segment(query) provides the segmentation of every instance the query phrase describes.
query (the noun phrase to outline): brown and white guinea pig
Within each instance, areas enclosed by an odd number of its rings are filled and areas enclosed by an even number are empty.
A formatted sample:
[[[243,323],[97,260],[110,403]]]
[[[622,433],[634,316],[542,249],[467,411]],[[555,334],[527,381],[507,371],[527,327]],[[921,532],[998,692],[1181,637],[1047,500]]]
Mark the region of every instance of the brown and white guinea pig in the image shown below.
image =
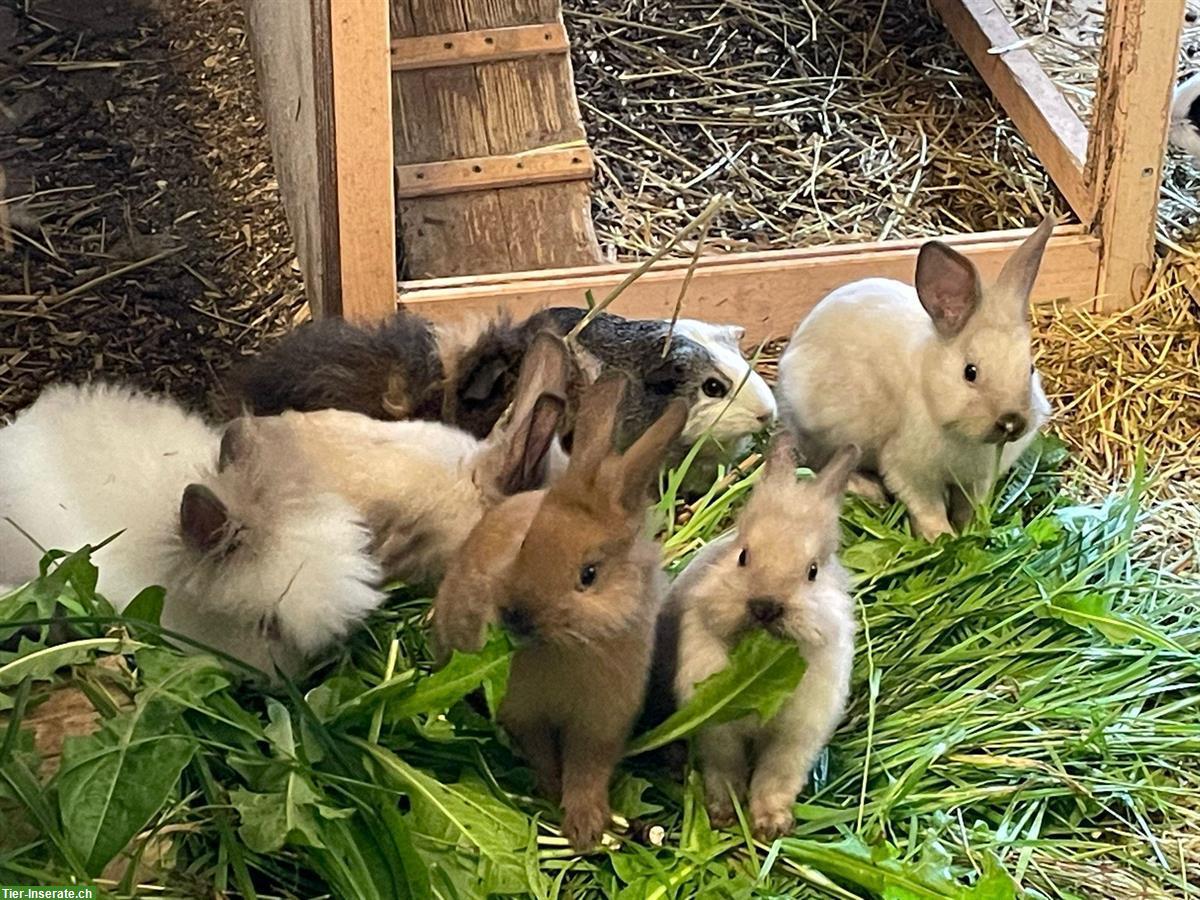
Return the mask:
[[[685,426],[686,405],[673,400],[656,421],[621,454],[613,446],[625,380],[620,374],[604,375],[581,396],[573,452],[565,475],[547,490],[515,495],[484,515],[446,573],[433,607],[434,642],[443,659],[451,650],[476,650],[482,643],[487,625],[497,622],[519,642],[499,718],[535,771],[540,789],[564,807],[563,831],[573,847],[583,851],[597,843],[609,821],[608,786],[643,700],[652,650],[654,626],[665,586],[659,546],[645,533],[648,490],[670,447]]]
[[[585,314],[580,308],[551,308],[516,324],[504,314],[438,327],[405,310],[378,326],[352,325],[335,319],[306,324],[236,369],[227,381],[223,412],[232,417],[243,410],[268,416],[286,410],[344,409],[380,419],[429,419],[455,425],[480,438],[486,436],[512,400],[521,360],[535,336],[546,328],[565,336]],[[602,313],[580,333],[573,357],[567,424],[568,431],[579,390],[607,369],[625,372],[631,385],[623,403],[616,444],[624,448],[659,416],[669,401],[685,400],[690,415],[677,452],[706,437],[712,440],[712,461],[739,454],[744,439],[772,422],[776,412],[774,397],[762,377],[755,373],[739,350],[741,328],[682,319],[673,326],[662,320],[634,320]]]
[[[120,611],[145,587],[156,584],[166,589],[162,626],[270,673],[298,674],[309,660],[342,639],[381,602],[379,569],[369,554],[370,535],[351,506],[335,494],[314,493],[276,476],[278,469],[265,459],[260,464],[219,466],[221,433],[171,401],[110,384],[85,387],[52,386],[0,433],[0,584],[19,583],[36,577],[43,548],[73,550],[117,536],[92,556],[99,570],[98,590]]]
[[[240,457],[270,457],[279,475],[314,492],[329,491],[347,499],[357,510],[372,532],[371,549],[386,579],[425,584],[435,580],[484,512],[511,494],[542,487],[565,467],[565,457],[554,439],[567,401],[568,359],[564,342],[548,331],[534,338],[523,358],[511,409],[482,441],[457,427],[429,421],[382,421],[347,411],[286,412],[273,417],[244,417],[229,425],[229,452]]]

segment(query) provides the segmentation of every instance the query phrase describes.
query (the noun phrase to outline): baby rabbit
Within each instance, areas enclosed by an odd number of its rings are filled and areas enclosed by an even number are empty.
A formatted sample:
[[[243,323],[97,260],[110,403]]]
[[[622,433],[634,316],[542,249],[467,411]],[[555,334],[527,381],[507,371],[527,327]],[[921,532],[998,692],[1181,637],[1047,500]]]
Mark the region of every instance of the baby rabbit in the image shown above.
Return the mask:
[[[487,624],[498,621],[519,643],[499,717],[534,769],[541,792],[561,800],[564,811],[563,831],[573,847],[582,851],[595,845],[609,821],[608,786],[644,697],[656,619],[664,587],[659,546],[646,535],[647,492],[672,442],[678,438],[688,413],[685,402],[675,400],[623,454],[615,452],[613,438],[626,381],[620,375],[604,375],[582,395],[573,450],[566,474],[546,491],[513,496],[485,514],[445,576],[433,608],[434,639],[440,653],[479,649]]]
[[[166,589],[162,625],[266,671],[299,672],[309,658],[346,636],[380,602],[378,570],[368,554],[369,535],[352,508],[337,496],[310,492],[280,477],[270,460],[219,467],[220,434],[173,402],[113,386],[51,387],[0,434],[0,583],[24,582],[36,576],[43,547],[73,550],[122,533],[92,556],[99,569],[98,590],[120,611],[145,587],[158,584]]]
[[[669,592],[665,616],[678,618],[678,643],[675,688],[681,703],[689,699],[697,683],[726,667],[737,639],[755,628],[798,643],[808,664],[800,684],[773,719],[763,725],[755,716],[711,727],[697,737],[710,819],[719,828],[733,823],[735,814],[732,797],[749,798],[750,821],[758,838],[768,841],[792,831],[792,804],[806,782],[810,768],[841,719],[847,697],[853,657],[854,617],[847,576],[837,557],[842,494],[859,455],[853,446],[837,452],[814,480],[796,481],[791,439],[778,439],[734,530],[707,545],[677,578]]]
[[[240,419],[230,427],[241,455],[268,455],[295,481],[344,497],[356,507],[373,534],[372,551],[388,579],[422,584],[439,578],[446,563],[462,544],[485,510],[510,494],[542,487],[566,462],[553,440],[564,409],[568,374],[567,350],[561,339],[546,332],[533,339],[522,363],[511,412],[499,421],[483,442],[456,428],[427,421],[386,422],[345,411],[287,412],[277,417]]]
[[[797,328],[780,361],[778,390],[787,423],[798,432],[804,457],[820,464],[837,447],[852,443],[862,447],[862,469],[881,476],[885,486],[906,504],[916,532],[929,540],[965,524],[998,477],[1019,457],[1049,415],[1049,406],[1031,358],[1028,303],[1042,255],[1055,223],[1048,216],[1007,261],[994,285],[982,286],[975,265],[950,247],[934,240],[920,248],[914,288],[895,280],[869,279],[847,285],[827,295]]]

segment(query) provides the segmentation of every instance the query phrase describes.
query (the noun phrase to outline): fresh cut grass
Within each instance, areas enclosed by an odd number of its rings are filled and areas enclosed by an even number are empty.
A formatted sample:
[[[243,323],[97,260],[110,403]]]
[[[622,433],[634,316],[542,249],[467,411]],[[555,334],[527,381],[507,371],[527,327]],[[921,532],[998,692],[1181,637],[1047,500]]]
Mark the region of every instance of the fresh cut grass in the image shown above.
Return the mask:
[[[1131,562],[1142,484],[1101,504],[1078,505],[1060,491],[1061,447],[1045,439],[1014,470],[968,533],[930,545],[911,537],[902,509],[846,505],[844,561],[853,573],[860,627],[851,702],[845,719],[796,806],[796,831],[770,846],[753,842],[745,826],[718,833],[708,826],[697,772],[665,753],[640,752],[626,759],[613,786],[614,824],[606,849],[581,858],[567,847],[557,828],[558,810],[532,796],[532,778],[490,715],[503,693],[510,649],[502,637],[432,673],[425,635],[428,597],[403,590],[340,655],[308,679],[269,693],[233,676],[208,655],[181,656],[155,624],[164,598],[149,591],[121,618],[94,592],[95,574],[86,550],[47,561],[46,575],[0,602],[0,883],[97,882],[113,896],[404,897],[470,898],[498,894],[552,898],[831,897],[942,898],[1200,896],[1200,683],[1197,585]],[[803,672],[796,650],[759,636],[740,647],[734,665],[658,732],[635,739],[639,752],[688,735],[717,716],[770,713]],[[678,475],[667,477],[658,516],[671,569],[728,527],[756,476],[733,475],[690,507],[677,500]],[[67,738],[58,760],[45,713],[68,690],[98,712],[100,730]]]

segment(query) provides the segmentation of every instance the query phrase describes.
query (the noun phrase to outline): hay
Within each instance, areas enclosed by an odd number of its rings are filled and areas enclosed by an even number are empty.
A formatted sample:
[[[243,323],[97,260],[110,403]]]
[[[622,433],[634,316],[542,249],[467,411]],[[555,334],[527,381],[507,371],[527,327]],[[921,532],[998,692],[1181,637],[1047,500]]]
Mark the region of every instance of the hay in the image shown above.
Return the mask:
[[[255,82],[241,11],[235,3],[157,4],[141,13],[85,0],[58,0],[9,15],[0,25],[0,379],[0,414],[16,411],[52,381],[108,378],[166,391],[198,406],[222,369],[265,337],[289,328],[302,304],[300,277],[272,171],[266,132],[256,107]]]
[[[612,256],[641,256],[664,244],[713,195],[727,192],[733,199],[713,226],[709,246],[715,249],[757,249],[1019,227],[1035,222],[1047,206],[1065,209],[1041,168],[959,49],[919,0],[698,0],[681,5],[643,0],[565,0],[564,13],[571,35],[579,101],[599,169],[592,200],[598,236]]]
[[[1090,124],[1104,27],[1104,0],[997,0],[1021,39],[1084,122]],[[1200,224],[1200,172],[1197,161],[1173,149],[1167,156],[1159,219],[1159,238],[1173,247],[1196,241]],[[1179,70],[1182,77],[1200,69],[1200,0],[1189,0],[1179,51]]]

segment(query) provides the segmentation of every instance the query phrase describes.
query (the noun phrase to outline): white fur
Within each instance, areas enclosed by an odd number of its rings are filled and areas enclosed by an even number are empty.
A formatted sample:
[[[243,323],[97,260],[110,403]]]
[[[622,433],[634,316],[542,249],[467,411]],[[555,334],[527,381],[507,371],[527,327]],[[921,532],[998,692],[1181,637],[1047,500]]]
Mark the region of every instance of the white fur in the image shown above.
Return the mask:
[[[1196,158],[1200,159],[1200,133],[1195,122],[1190,119],[1189,114],[1192,105],[1200,94],[1200,71],[1190,76],[1176,88],[1171,109],[1169,137],[1171,144]]]
[[[684,442],[691,444],[699,440],[708,431],[719,444],[730,446],[748,435],[759,432],[774,420],[777,410],[775,398],[766,382],[751,366],[741,352],[740,342],[745,330],[739,326],[715,324],[693,319],[678,319],[675,324],[675,332],[694,341],[707,350],[715,362],[721,378],[729,387],[730,393],[723,397],[711,398],[698,389],[695,397],[689,399],[689,417],[683,433]]]
[[[337,409],[307,413],[285,412],[282,416],[249,420],[254,444],[277,456],[291,478],[306,480],[317,488],[345,497],[371,525],[375,533],[374,550],[387,578],[413,583],[440,579],[446,565],[486,510],[500,500],[492,480],[506,435],[503,423],[482,441],[455,427],[428,421],[385,422]],[[565,467],[566,458],[555,442],[550,452],[549,478],[553,480]]]
[[[261,469],[235,465],[216,473],[220,434],[172,402],[113,386],[51,388],[0,433],[0,513],[44,547],[72,550],[121,534],[93,556],[99,570],[99,590],[120,611],[144,587],[156,584],[167,589],[162,625],[269,672],[277,665],[288,672],[300,671],[305,660],[347,635],[379,602],[379,572],[366,553],[369,537],[352,508],[336,496],[309,493],[272,475],[279,469],[264,460]],[[205,555],[180,535],[179,510],[184,487],[193,482],[205,485],[225,503],[237,533],[220,553]],[[0,520],[0,581],[25,581],[35,576],[42,551],[9,522]]]
[[[928,539],[951,531],[946,505],[949,488],[957,485],[973,503],[984,497],[997,477],[1019,457],[1049,415],[1049,406],[1036,373],[1031,374],[1030,332],[1020,307],[1028,298],[990,296],[953,341],[939,337],[913,286],[887,279],[865,279],[832,291],[800,324],[779,361],[779,396],[787,423],[805,437],[806,449],[819,456],[840,445],[857,444],[863,451],[862,469],[880,474],[888,488],[907,504],[917,530]],[[1005,445],[998,461],[998,445],[985,440],[997,417],[1009,411],[1018,411],[1029,421],[1026,433]],[[979,366],[979,381],[967,384],[962,373],[968,361]]]
[[[666,605],[680,614],[676,695],[684,702],[693,694],[696,684],[726,667],[738,638],[753,625],[748,612],[749,600],[764,596],[779,598],[784,611],[777,626],[779,635],[797,642],[808,664],[799,685],[774,718],[765,724],[754,716],[703,730],[698,740],[710,814],[716,824],[730,824],[733,815],[732,796],[749,797],[751,822],[757,834],[771,838],[791,831],[793,800],[806,783],[809,771],[841,719],[847,698],[853,659],[855,626],[847,576],[836,557],[836,533],[840,494],[823,493],[815,484],[796,484],[791,468],[758,485],[735,530],[710,543],[696,556],[672,587]],[[815,579],[808,580],[809,565],[820,567]],[[737,560],[744,549],[749,557],[743,567]]]

